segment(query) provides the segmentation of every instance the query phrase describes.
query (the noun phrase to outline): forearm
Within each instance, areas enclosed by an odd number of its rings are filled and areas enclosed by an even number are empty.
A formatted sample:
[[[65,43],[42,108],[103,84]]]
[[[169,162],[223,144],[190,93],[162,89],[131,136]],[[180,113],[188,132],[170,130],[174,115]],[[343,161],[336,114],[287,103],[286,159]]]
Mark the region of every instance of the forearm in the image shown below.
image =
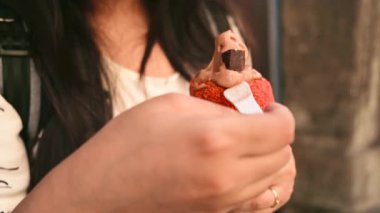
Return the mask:
[[[112,135],[116,135],[111,131],[102,131],[96,135],[54,169],[40,182],[20,205],[16,209],[13,213],[28,212],[55,212],[59,213],[74,212],[86,213],[111,212],[121,204],[119,203],[125,203],[129,200],[135,200],[130,196],[140,194],[130,188],[131,183],[122,183],[115,181],[108,181],[109,173],[113,173],[112,169],[115,164],[114,156],[118,156],[118,153],[123,149],[114,145]],[[114,194],[109,192],[108,188],[117,189],[122,185],[131,192],[128,197],[124,196],[122,200],[115,199]],[[116,162],[122,162],[118,159]]]
[[[14,211],[14,213],[33,212],[54,212],[58,213],[63,212],[84,212],[82,213],[91,212],[95,212],[92,206],[85,203],[81,202],[81,196],[82,194],[81,189],[76,187],[71,183],[73,179],[70,169],[73,165],[70,164],[74,161],[68,160],[54,170],[42,180],[40,184],[35,187],[35,188]]]
[[[105,144],[103,138],[93,137],[81,147],[51,171],[30,193],[19,206],[15,209],[14,213],[33,212],[49,212],[64,213],[71,212],[90,213],[105,212],[101,202],[102,197],[101,192],[102,178],[105,168],[103,160],[99,156],[100,150],[104,150]]]

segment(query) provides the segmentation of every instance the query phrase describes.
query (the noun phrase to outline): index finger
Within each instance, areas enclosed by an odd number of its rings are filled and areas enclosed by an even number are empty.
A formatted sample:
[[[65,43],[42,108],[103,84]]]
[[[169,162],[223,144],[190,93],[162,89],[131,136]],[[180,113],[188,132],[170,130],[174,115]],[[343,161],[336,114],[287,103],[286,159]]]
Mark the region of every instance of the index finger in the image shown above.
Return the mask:
[[[241,115],[239,114],[224,116],[219,120],[219,124],[228,137],[232,140],[235,140],[235,147],[239,155],[239,156],[258,155],[264,155],[278,150],[292,143],[294,139],[295,131],[295,123],[293,115],[288,108],[280,104],[271,104],[266,110],[264,114],[248,115]]]

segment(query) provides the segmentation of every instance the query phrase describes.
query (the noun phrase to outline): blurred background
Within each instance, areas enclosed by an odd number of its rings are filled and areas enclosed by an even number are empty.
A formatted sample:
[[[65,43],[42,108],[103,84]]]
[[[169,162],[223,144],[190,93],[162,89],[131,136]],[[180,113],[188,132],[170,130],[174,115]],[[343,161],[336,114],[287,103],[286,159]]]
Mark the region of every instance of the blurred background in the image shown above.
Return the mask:
[[[254,35],[254,44],[252,50],[255,67],[271,80],[276,92],[277,99],[289,107],[295,115],[297,126],[294,148],[298,170],[295,192],[291,201],[281,212],[288,213],[337,213],[341,212],[354,213],[380,213],[380,119],[379,108],[380,92],[380,0],[227,0],[235,12]]]

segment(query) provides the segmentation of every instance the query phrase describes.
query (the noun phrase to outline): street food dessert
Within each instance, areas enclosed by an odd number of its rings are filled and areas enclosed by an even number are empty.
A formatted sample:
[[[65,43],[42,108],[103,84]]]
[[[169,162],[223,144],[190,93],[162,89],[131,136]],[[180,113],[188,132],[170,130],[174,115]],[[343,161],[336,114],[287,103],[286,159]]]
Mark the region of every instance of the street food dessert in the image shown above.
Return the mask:
[[[216,38],[213,58],[208,66],[204,69],[200,70],[190,83],[190,95],[235,109],[237,108],[226,98],[224,93],[227,89],[235,87],[243,82],[247,82],[251,90],[253,97],[262,110],[266,108],[268,104],[274,102],[274,98],[271,85],[259,72],[252,68],[250,56],[249,52],[246,46],[238,36],[231,31],[228,31],[221,34]]]

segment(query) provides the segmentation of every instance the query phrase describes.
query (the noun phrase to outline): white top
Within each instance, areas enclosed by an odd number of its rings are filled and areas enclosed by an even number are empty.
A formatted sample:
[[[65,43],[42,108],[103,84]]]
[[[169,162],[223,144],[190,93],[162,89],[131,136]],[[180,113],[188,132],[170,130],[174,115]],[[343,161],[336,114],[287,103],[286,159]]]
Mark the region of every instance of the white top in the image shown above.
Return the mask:
[[[20,117],[11,105],[0,95],[0,212],[8,213],[12,211],[15,206],[24,198],[29,182],[30,177],[29,174],[29,165],[23,141],[19,136],[19,134],[22,128],[22,123]]]
[[[106,65],[108,69],[109,76],[112,86],[111,91],[114,95],[113,106],[114,104],[114,116],[116,116],[125,110],[143,102],[148,99],[154,97],[169,93],[189,94],[189,82],[184,79],[180,74],[176,73],[168,77],[158,77],[146,76],[141,79],[139,74],[135,71],[128,69],[117,64],[109,59],[105,59]]]

